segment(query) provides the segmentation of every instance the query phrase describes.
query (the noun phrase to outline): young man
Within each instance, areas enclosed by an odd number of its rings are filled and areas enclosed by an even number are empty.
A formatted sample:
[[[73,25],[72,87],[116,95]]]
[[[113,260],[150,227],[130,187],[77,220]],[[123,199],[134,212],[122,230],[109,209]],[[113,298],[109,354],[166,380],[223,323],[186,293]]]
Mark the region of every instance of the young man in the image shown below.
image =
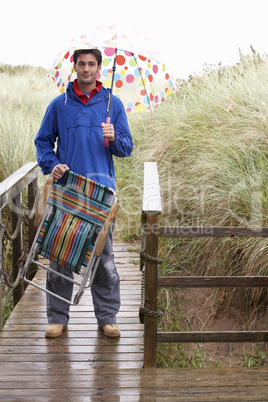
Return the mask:
[[[113,160],[113,155],[120,157],[126,157],[131,154],[133,145],[125,111],[122,103],[116,96],[112,97],[110,117],[113,124],[105,124],[110,90],[103,88],[101,82],[97,81],[97,74],[101,69],[102,57],[100,51],[96,49],[84,49],[74,51],[74,68],[77,74],[77,80],[69,83],[66,93],[59,96],[52,101],[47,109],[39,131],[36,136],[35,143],[37,154],[37,160],[44,174],[52,173],[55,179],[61,179],[66,169],[70,169],[76,173],[115,189],[115,176]],[[96,275],[92,284],[91,289],[95,314],[99,325],[107,337],[118,338],[121,332],[116,324],[116,315],[120,306],[120,298],[119,277],[115,266],[112,245],[112,232],[110,232],[107,239]],[[47,294],[47,307],[48,325],[46,329],[46,337],[53,338],[58,337],[67,326],[69,318],[69,305]],[[70,300],[72,296],[73,284],[48,271],[47,276],[47,289]],[[72,276],[71,272],[50,261],[51,266],[59,272],[63,270],[65,274]],[[109,147],[104,147],[104,137],[109,139]],[[56,142],[57,146],[56,152],[54,149]]]

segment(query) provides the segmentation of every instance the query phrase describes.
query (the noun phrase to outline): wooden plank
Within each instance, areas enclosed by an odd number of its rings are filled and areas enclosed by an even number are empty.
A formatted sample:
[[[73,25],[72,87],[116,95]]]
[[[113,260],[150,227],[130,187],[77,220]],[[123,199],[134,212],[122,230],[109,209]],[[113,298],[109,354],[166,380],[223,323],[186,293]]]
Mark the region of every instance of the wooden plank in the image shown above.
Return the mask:
[[[254,342],[268,342],[268,331],[217,331],[205,332],[197,331],[193,332],[189,331],[190,332],[157,332],[157,342],[162,343],[184,342],[187,343],[200,343],[198,342],[207,343],[219,342],[222,343],[230,343],[237,342],[235,343]]]
[[[33,324],[29,325],[29,324],[24,325],[20,324],[14,325],[10,324],[6,324],[5,329],[7,331],[11,331],[9,332],[16,331],[14,332],[21,331],[36,331],[40,330],[41,331],[45,330],[46,324],[43,320],[43,324]],[[96,332],[96,326],[97,322],[93,323],[95,324],[68,324],[68,332],[71,331],[85,331],[87,332],[92,331]],[[133,324],[121,324],[121,329],[126,331],[130,331],[133,326]],[[135,328],[135,332],[143,330],[143,326],[138,324]]]
[[[104,369],[101,376],[95,376],[95,372],[83,369],[72,372],[73,388],[79,388],[81,377],[85,375],[88,382],[87,386],[93,386],[93,382],[97,385],[102,384],[104,377],[107,388],[113,387],[119,379],[122,386],[139,386],[141,376],[145,384],[149,382],[148,387],[153,387],[157,384],[158,388],[175,388],[174,380],[179,385],[191,386],[195,380],[196,385],[207,387],[208,385],[215,386],[228,386],[232,387],[237,386],[248,385],[253,375],[255,386],[268,385],[267,368],[261,367],[259,368],[236,368],[224,369],[220,368],[194,369],[152,369],[136,370],[132,369],[128,370],[116,370],[112,373],[106,369]],[[25,380],[29,387],[33,386],[37,376],[32,376],[30,372],[26,371],[25,373],[18,373],[15,378],[11,373],[1,375],[0,380],[0,386],[4,381],[7,389],[10,387],[10,383],[19,383]],[[44,372],[42,378],[42,383],[40,383],[39,388],[44,388],[48,380],[54,387],[57,380],[61,385],[68,382],[65,373],[58,373],[56,380],[53,374],[49,372]],[[67,388],[71,387],[70,383]]]
[[[213,237],[217,238],[224,237],[268,237],[268,228],[266,227],[229,227],[215,227],[207,226],[209,227],[199,226],[159,226],[159,236],[162,237]]]
[[[174,287],[172,286],[181,287],[201,288],[222,287],[239,287],[243,286],[250,287],[264,287],[268,286],[268,277],[260,276],[230,276],[226,277],[216,276],[212,277],[192,276],[187,277],[185,276],[173,276],[171,277],[158,277],[157,283],[158,287]]]
[[[5,338],[29,338],[29,344],[37,338],[43,338],[45,330],[46,324],[37,329],[33,328],[30,330],[17,330],[12,332],[8,331],[5,331],[0,334],[0,339]],[[100,339],[104,337],[100,331],[96,330],[92,331],[88,331],[84,330],[79,332],[79,327],[72,329],[68,329],[68,336],[67,331],[62,335],[60,339],[64,339],[67,335],[69,338],[73,338],[77,339],[78,338],[82,339],[83,338],[87,338]],[[126,331],[128,330],[123,331],[121,337],[128,338],[143,338],[143,330],[137,330],[133,329],[132,331]],[[140,363],[141,367],[143,365]]]
[[[37,162],[29,162],[19,169],[6,179],[0,183],[0,209],[1,209],[10,202],[19,194],[21,193],[23,189],[27,187],[40,173],[40,169],[37,164]]]
[[[142,210],[143,214],[161,214],[161,199],[159,181],[157,166],[157,162],[144,162],[144,177],[143,200],[143,205]]]
[[[43,370],[42,377],[32,371],[25,370],[21,373],[15,373],[11,370],[8,374],[0,377],[0,398],[7,400],[12,398],[22,400],[45,400],[49,398],[50,401],[67,400],[79,400],[83,398],[87,400],[108,400],[112,394],[114,400],[136,401],[141,400],[172,400],[176,401],[205,400],[211,401],[220,400],[240,400],[247,401],[267,400],[268,383],[267,378],[267,368],[252,369],[248,368],[228,369],[153,369],[149,370],[133,369],[115,369],[111,372],[103,367],[97,371],[92,368],[83,369],[75,368],[70,372],[65,364],[60,371],[60,363],[47,363],[47,368]],[[50,372],[54,364],[56,368],[55,373]]]
[[[95,363],[105,362],[108,364],[112,364],[116,362],[129,362],[129,366],[131,367],[131,361],[140,363],[144,353],[133,353],[129,352],[120,354],[113,351],[109,354],[88,353],[75,354],[69,353],[53,353],[38,354],[40,353],[28,355],[22,354],[9,354],[11,355],[4,354],[0,354],[0,362],[15,362],[19,364],[23,362],[62,362],[86,362]]]
[[[57,402],[61,400],[73,401],[74,400],[86,400],[90,401],[99,400],[105,401],[110,399],[112,394],[114,400],[124,400],[129,402],[142,400],[153,401],[188,401],[193,400],[193,394],[195,395],[195,399],[210,401],[234,401],[233,396],[235,395],[236,400],[245,401],[265,401],[267,394],[257,391],[254,386],[244,389],[238,388],[234,390],[226,389],[226,390],[215,388],[209,393],[203,389],[197,389],[192,387],[177,387],[176,389],[166,390],[161,390],[149,388],[136,388],[110,388],[105,391],[105,387],[103,386],[98,389],[87,386],[87,388],[79,389],[59,389],[51,388],[51,392],[48,394],[46,390],[35,388],[27,391],[29,396],[28,399],[21,399],[21,391],[16,390],[12,390],[12,395],[20,400],[33,400],[37,402],[46,400],[47,395],[53,395],[53,397],[49,397],[49,401]],[[10,390],[4,390],[0,395],[4,400],[9,400]],[[215,395],[217,395],[217,399],[215,399]]]
[[[108,340],[106,338],[100,337],[91,338],[87,337],[68,337],[70,336],[64,338],[62,337],[49,340],[49,344],[51,346],[55,345],[56,346],[104,346],[115,345],[113,344],[118,342],[114,341]],[[42,346],[48,346],[48,341],[45,337],[37,337],[34,339],[29,339],[29,335],[24,337],[19,338],[1,337],[1,347],[23,346],[31,347]],[[121,338],[119,346],[131,345],[143,347],[143,336],[135,337],[128,337],[130,338],[125,337]]]

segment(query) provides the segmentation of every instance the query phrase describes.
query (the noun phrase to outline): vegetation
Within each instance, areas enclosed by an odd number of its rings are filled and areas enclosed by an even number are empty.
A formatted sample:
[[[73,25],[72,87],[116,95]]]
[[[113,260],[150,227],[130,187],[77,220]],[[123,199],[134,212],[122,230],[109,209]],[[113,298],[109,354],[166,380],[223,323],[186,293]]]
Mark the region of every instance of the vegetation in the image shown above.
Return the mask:
[[[36,157],[33,139],[38,130],[48,103],[59,92],[52,81],[47,79],[47,72],[45,69],[26,66],[15,67],[4,65],[0,65],[0,77],[1,81],[0,100],[0,140],[1,144],[0,151],[0,181],[2,181],[26,163],[30,161],[35,161]]]
[[[226,67],[206,68],[201,76],[191,76],[187,81],[177,80],[178,92],[157,108],[153,115],[141,114],[128,115],[134,142],[134,150],[130,159],[116,159],[117,191],[121,206],[116,232],[126,240],[140,240],[140,215],[142,204],[143,165],[145,161],[157,161],[160,179],[163,210],[160,223],[165,225],[234,226],[268,226],[268,172],[267,168],[268,150],[268,58],[262,58],[252,49],[252,56],[241,56],[238,65]],[[0,65],[1,85],[0,139],[2,146],[0,150],[1,181],[29,160],[35,160],[34,138],[49,100],[59,93],[53,82],[46,78],[46,71],[25,66],[18,68]],[[175,274],[246,275],[267,275],[267,239],[246,239],[218,240],[204,239],[192,240],[186,239],[161,241],[160,246],[164,264],[159,267],[161,275]],[[186,301],[187,297],[165,291],[159,294],[159,305],[165,312],[164,318],[159,324],[163,330],[202,328],[226,305],[231,309],[236,309],[231,300],[240,300],[243,306],[247,301],[254,314],[236,323],[236,329],[251,329],[258,316],[266,314],[267,306],[267,293],[262,288],[242,291],[233,290],[202,294],[200,298],[194,296],[194,307],[189,311]],[[173,365],[181,366],[190,365],[198,367],[210,364],[207,352],[202,346],[188,349],[178,345],[169,345],[168,350],[160,345],[158,355],[159,365],[167,365],[167,358],[163,358],[164,353],[172,357]],[[251,354],[240,350],[243,365],[260,365],[264,360],[260,344]],[[205,304],[208,299],[213,302],[206,309],[208,316],[196,320],[196,312],[200,310],[200,299]],[[223,360],[219,357],[213,363],[220,366]],[[176,306],[176,311],[172,314],[170,308]]]

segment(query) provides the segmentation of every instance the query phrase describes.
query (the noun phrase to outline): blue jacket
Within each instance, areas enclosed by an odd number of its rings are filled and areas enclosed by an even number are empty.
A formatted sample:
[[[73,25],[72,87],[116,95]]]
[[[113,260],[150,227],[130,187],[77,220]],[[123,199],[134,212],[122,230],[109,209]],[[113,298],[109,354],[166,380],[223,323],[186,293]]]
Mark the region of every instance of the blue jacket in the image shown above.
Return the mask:
[[[106,123],[107,111],[110,90],[103,88],[97,93],[84,105],[76,95],[73,89],[73,83],[69,83],[67,93],[56,97],[49,105],[47,109],[40,128],[35,138],[35,144],[37,152],[37,161],[44,174],[49,174],[57,163],[67,164],[70,169],[75,172],[93,180],[115,189],[115,175],[113,159],[113,155],[120,157],[126,157],[131,154],[133,147],[132,139],[124,107],[121,101],[116,96],[112,96],[111,109],[110,117],[116,133],[116,138],[114,142],[109,144],[108,149],[104,145],[104,140],[101,125],[102,122]],[[56,141],[57,145],[55,150]]]

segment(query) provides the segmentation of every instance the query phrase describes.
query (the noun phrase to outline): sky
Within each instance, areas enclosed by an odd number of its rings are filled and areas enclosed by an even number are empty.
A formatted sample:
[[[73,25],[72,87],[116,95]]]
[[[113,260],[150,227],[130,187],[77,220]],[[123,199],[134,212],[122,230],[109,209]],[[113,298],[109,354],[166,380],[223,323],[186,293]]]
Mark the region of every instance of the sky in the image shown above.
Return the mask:
[[[49,70],[59,52],[67,48],[73,37],[87,32],[89,26],[101,24],[123,24],[131,29],[137,28],[147,32],[155,43],[159,51],[160,59],[175,78],[186,78],[193,73],[201,73],[206,65],[216,66],[220,63],[224,65],[235,64],[239,59],[239,48],[243,54],[251,54],[250,45],[261,55],[268,53],[268,25],[267,21],[268,5],[268,0],[124,0],[76,0],[14,0],[2,2],[0,9],[1,13],[0,36],[0,63],[16,65],[26,64],[36,66],[41,66]]]

